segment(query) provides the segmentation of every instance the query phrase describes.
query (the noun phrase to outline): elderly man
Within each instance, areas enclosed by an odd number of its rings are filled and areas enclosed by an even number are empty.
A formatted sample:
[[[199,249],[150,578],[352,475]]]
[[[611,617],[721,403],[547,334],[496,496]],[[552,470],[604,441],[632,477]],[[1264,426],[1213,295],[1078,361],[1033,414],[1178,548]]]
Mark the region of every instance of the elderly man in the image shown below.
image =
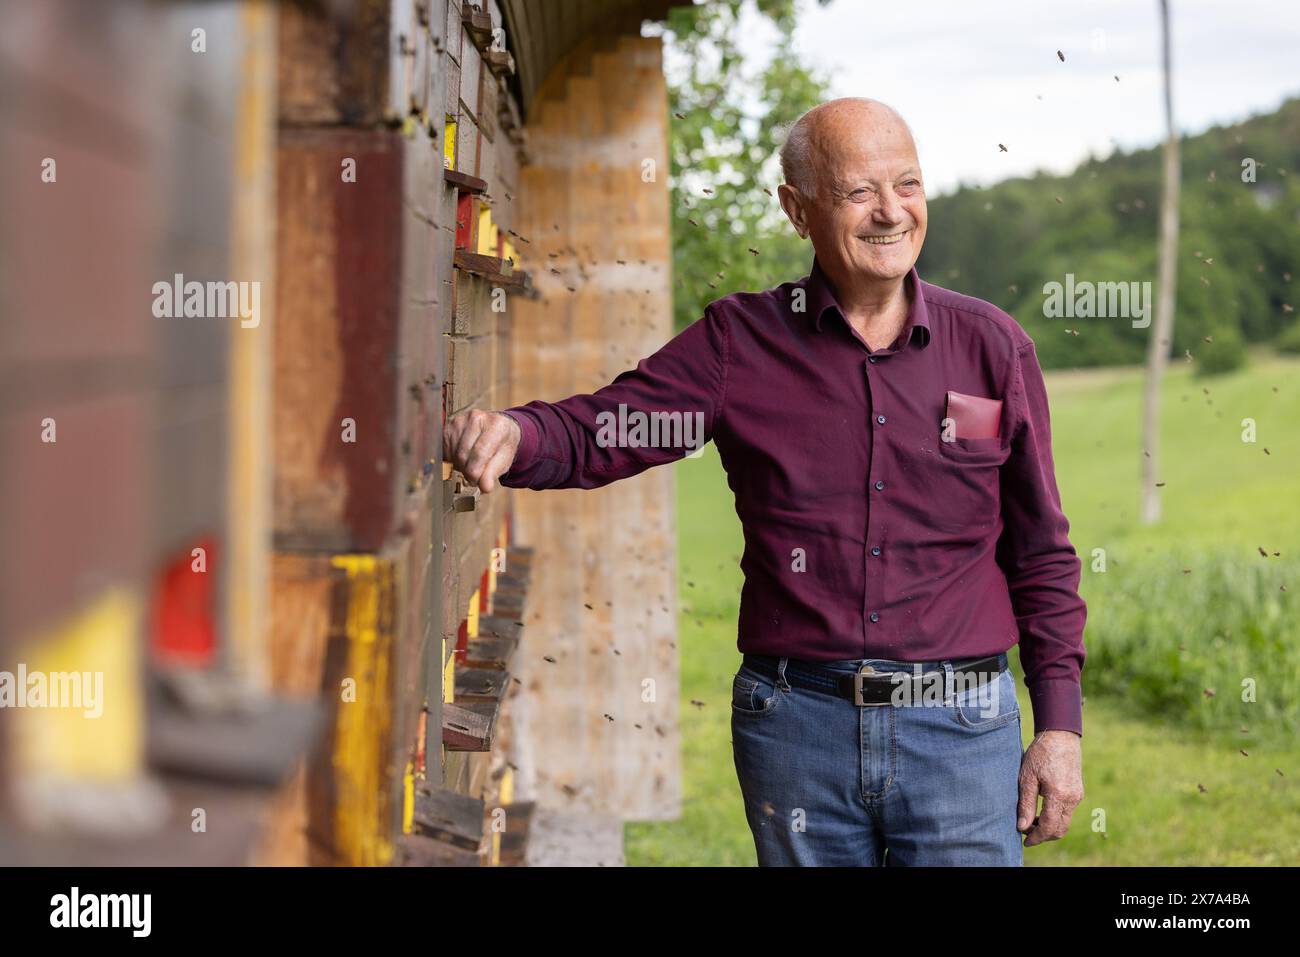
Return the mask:
[[[843,99],[820,105],[796,122],[782,151],[781,205],[800,237],[810,238],[815,255],[809,277],[765,291],[724,296],[660,350],[594,394],[456,416],[446,425],[445,455],[485,492],[495,487],[594,488],[684,456],[683,442],[611,442],[607,423],[620,407],[647,415],[698,415],[728,474],[745,537],[738,646],[744,657],[731,689],[734,762],[761,865],[1020,865],[1024,847],[1063,837],[1082,794],[1080,678],[1086,608],[1077,591],[1081,571],[1054,479],[1046,393],[1033,341],[1009,314],[986,302],[921,281],[915,268],[928,228],[924,184],[913,136],[898,113],[875,100]],[[1036,729],[1024,750],[1019,709],[1006,651],[1018,641]]]

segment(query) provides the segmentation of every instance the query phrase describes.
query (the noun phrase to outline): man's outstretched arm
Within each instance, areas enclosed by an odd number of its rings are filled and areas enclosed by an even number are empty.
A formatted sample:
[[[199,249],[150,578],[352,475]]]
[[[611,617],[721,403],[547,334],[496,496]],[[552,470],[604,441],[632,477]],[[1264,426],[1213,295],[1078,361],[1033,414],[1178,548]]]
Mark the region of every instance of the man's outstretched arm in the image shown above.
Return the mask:
[[[469,410],[451,417],[444,428],[444,458],[486,494],[499,485],[526,488],[597,488],[664,462],[675,461],[709,441],[720,418],[726,385],[728,331],[724,319],[707,307],[704,316],[648,357],[595,393],[575,395],[558,402],[534,401],[502,411]]]

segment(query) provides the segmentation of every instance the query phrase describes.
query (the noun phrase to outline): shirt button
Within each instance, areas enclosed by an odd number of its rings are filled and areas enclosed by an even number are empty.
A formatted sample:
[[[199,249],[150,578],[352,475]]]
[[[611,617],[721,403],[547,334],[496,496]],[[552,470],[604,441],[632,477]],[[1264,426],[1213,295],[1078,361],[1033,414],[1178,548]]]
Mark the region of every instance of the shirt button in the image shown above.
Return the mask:
[[[886,417],[883,415],[878,415],[876,419],[877,423],[883,425],[886,421]]]
[[[871,554],[874,556],[879,556],[881,553],[881,548],[878,546],[873,546],[871,549]]]
[[[873,356],[869,356],[868,361],[874,365],[877,361],[877,357]]]
[[[870,621],[874,622],[878,622],[880,615],[876,612],[872,612],[869,616]]]
[[[877,480],[874,486],[876,490],[881,490],[885,487],[885,483],[881,480]]]

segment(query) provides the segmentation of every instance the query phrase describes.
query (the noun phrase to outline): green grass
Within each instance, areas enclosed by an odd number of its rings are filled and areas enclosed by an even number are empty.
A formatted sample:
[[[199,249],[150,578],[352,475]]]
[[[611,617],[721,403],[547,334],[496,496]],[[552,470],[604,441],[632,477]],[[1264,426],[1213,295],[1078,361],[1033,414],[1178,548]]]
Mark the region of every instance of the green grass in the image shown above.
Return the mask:
[[[1089,603],[1084,753],[1086,795],[1066,839],[1027,850],[1026,863],[1132,865],[1300,864],[1300,749],[1293,724],[1300,693],[1300,617],[1293,604],[1300,589],[1300,506],[1300,359],[1256,355],[1246,369],[1220,377],[1194,378],[1183,363],[1172,368],[1163,389],[1163,516],[1153,527],[1137,526],[1141,371],[1128,368],[1048,375],[1057,474],[1073,541],[1085,564],[1083,592]],[[739,657],[735,644],[741,534],[729,491],[712,445],[703,456],[677,465],[680,577],[684,811],[679,821],[627,826],[628,863],[646,865],[751,865],[755,858],[732,763],[729,739],[729,691]],[[1242,676],[1258,680],[1258,702],[1241,704],[1239,687]],[[1259,441],[1243,444],[1241,420],[1254,418]],[[1092,571],[1093,549],[1105,549],[1106,573]]]

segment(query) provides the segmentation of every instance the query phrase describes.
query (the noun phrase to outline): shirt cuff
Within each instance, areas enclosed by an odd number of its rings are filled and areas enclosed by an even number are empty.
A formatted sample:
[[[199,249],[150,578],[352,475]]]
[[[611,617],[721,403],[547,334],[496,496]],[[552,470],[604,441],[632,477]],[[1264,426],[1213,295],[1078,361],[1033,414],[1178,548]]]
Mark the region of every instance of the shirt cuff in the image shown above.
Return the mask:
[[[503,410],[503,413],[518,422],[522,435],[512,464],[506,475],[526,468],[532,464],[536,456],[540,441],[539,431],[535,422],[530,414],[517,408]]]
[[[1066,679],[1043,680],[1029,687],[1029,691],[1036,735],[1049,730],[1068,730],[1082,736],[1082,697],[1080,684]]]

